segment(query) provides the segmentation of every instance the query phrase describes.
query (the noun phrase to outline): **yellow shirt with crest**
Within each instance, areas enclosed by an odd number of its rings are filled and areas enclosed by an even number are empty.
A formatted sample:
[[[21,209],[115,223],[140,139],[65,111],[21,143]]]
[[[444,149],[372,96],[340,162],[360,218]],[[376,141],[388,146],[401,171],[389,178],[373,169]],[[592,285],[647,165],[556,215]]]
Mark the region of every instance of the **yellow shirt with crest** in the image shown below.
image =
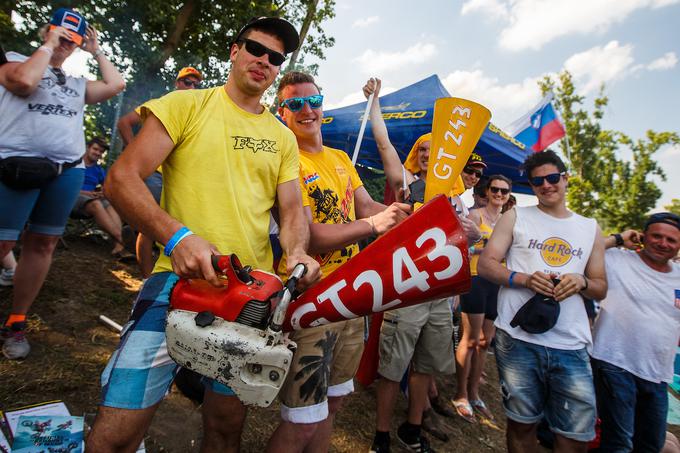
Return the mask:
[[[312,153],[300,149],[299,156],[299,179],[302,195],[302,205],[310,208],[314,223],[335,224],[349,223],[356,220],[354,197],[354,191],[364,185],[346,153],[339,150],[323,146],[322,152]],[[320,263],[324,278],[359,252],[358,244],[352,244],[337,250],[313,257]],[[279,266],[279,273],[284,276],[286,269],[286,264],[284,255]]]
[[[161,207],[195,233],[215,245],[222,254],[236,253],[243,264],[272,272],[273,258],[269,238],[270,211],[275,202],[277,185],[297,179],[299,172],[297,144],[294,135],[265,108],[261,114],[254,114],[243,110],[232,101],[223,86],[209,89],[176,91],[143,104],[141,112],[144,120],[151,111],[160,121],[176,146],[163,163],[163,188]],[[154,272],[172,271],[170,258],[162,254],[154,267]]]

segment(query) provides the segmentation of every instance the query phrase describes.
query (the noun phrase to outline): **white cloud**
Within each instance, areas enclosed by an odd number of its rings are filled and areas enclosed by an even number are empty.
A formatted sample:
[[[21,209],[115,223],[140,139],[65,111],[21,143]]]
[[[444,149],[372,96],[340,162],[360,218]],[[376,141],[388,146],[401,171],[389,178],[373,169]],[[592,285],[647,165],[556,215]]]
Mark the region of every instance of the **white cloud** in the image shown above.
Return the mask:
[[[367,27],[372,24],[379,22],[380,19],[379,16],[372,16],[368,17],[355,20],[353,24],[352,23],[352,28],[363,28]]]
[[[382,76],[388,71],[396,69],[401,69],[405,66],[424,63],[437,54],[437,49],[435,44],[419,42],[404,50],[394,52],[384,51],[377,51],[370,49],[365,50],[361,55],[352,60],[361,65],[362,72],[369,74]]]
[[[517,83],[501,84],[498,78],[487,75],[480,68],[471,71],[459,70],[453,72],[443,78],[442,82],[452,96],[468,99],[479,103],[490,109],[492,113],[492,122],[500,126],[505,126],[520,116],[537,103],[540,98],[540,92],[537,83],[541,76],[527,78]]]
[[[479,12],[492,19],[497,19],[505,17],[509,14],[508,5],[501,0],[469,0],[462,6],[461,15],[465,15],[469,13]]]
[[[674,52],[668,52],[661,57],[653,61],[647,65],[647,69],[651,71],[656,70],[664,70],[673,68],[678,62],[678,58]]]
[[[633,46],[630,44],[620,45],[618,41],[611,41],[604,46],[597,46],[582,52],[573,55],[565,61],[564,68],[570,72],[578,82],[582,93],[587,93],[599,89],[601,84],[623,78],[634,70]]]
[[[675,159],[680,156],[680,145],[669,145],[665,147],[664,148],[659,154],[660,159],[671,159],[671,158]]]
[[[647,8],[659,8],[680,2],[680,0],[468,0],[462,5],[461,14],[476,12],[483,13],[504,21],[505,27],[500,34],[500,47],[515,51],[530,49],[537,50],[557,38],[573,34],[586,34],[603,32],[614,24],[622,22],[635,10]]]

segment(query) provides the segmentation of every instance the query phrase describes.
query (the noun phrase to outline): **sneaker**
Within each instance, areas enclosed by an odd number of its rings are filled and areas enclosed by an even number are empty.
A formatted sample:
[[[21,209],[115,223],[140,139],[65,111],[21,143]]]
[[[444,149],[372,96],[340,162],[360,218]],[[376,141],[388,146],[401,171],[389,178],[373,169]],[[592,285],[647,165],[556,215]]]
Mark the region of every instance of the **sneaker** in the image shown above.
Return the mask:
[[[385,444],[381,444],[377,443],[374,440],[374,442],[369,450],[369,453],[390,453],[390,448],[389,443]]]
[[[13,281],[15,270],[16,269],[3,269],[0,273],[0,286],[8,287],[13,286]]]
[[[2,352],[5,357],[11,360],[18,360],[27,357],[30,351],[30,346],[25,336],[26,322],[16,322],[9,328],[3,328],[0,335],[3,340]]]
[[[390,453],[390,444],[389,435],[386,440],[387,441],[379,442],[376,436],[371,447],[369,450],[369,453]]]
[[[422,435],[416,437],[410,438],[404,434],[403,429],[402,429],[404,425],[402,424],[397,431],[397,439],[410,451],[417,453],[436,453],[430,446],[428,439]]]

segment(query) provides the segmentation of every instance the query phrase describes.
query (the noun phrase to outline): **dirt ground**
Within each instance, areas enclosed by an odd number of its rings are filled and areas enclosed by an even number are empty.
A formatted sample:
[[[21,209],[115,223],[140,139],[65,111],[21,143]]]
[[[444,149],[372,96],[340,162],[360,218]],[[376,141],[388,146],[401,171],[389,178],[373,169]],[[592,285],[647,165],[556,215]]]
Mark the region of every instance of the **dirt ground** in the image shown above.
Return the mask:
[[[59,245],[50,273],[30,315],[28,337],[32,346],[31,354],[23,361],[9,361],[0,357],[0,411],[61,398],[74,416],[84,414],[87,421],[91,420],[96,409],[100,387],[99,377],[117,343],[118,335],[97,321],[101,313],[121,324],[125,323],[141,280],[136,265],[126,265],[113,260],[109,254],[110,246],[95,237],[66,236],[66,246]],[[496,425],[491,423],[470,424],[459,418],[453,419],[438,418],[436,422],[450,436],[447,444],[431,438],[433,446],[438,452],[504,452],[504,425],[493,355],[489,357],[486,369],[488,382],[482,386],[481,395],[500,422]],[[197,452],[201,434],[200,409],[173,388],[173,392],[162,404],[145,441],[148,452]],[[372,440],[375,423],[375,391],[374,386],[359,390],[351,395],[337,418],[331,448],[332,452],[366,452]],[[253,409],[249,411],[243,436],[242,452],[261,452],[278,422],[278,406],[265,409]],[[393,421],[393,434],[406,415],[405,400],[400,398]],[[11,290],[0,286],[0,313],[6,314],[9,309]],[[448,399],[453,394],[454,380],[439,382],[440,392]],[[680,429],[674,429],[676,435],[680,435]]]

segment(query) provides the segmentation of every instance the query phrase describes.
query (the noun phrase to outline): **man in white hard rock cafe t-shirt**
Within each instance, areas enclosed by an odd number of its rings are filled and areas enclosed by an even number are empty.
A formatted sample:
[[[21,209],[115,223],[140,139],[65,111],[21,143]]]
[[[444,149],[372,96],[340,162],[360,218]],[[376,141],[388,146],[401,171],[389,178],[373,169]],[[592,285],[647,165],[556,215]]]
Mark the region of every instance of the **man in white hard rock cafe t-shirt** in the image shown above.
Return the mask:
[[[526,159],[523,166],[538,202],[537,206],[516,208],[505,213],[499,221],[478,263],[479,276],[499,285],[496,345],[496,356],[507,421],[507,447],[510,452],[537,452],[536,425],[544,417],[555,436],[555,451],[586,452],[587,442],[595,437],[596,402],[589,357],[592,342],[588,319],[583,301],[584,297],[598,300],[606,297],[607,285],[604,264],[604,241],[597,223],[568,210],[565,201],[568,177],[564,163],[552,150],[532,154]],[[531,333],[523,329],[523,324],[511,326],[514,316],[536,293],[551,297],[558,302],[559,313],[553,326],[544,326],[542,333]],[[552,283],[554,278],[560,279],[559,284]]]

